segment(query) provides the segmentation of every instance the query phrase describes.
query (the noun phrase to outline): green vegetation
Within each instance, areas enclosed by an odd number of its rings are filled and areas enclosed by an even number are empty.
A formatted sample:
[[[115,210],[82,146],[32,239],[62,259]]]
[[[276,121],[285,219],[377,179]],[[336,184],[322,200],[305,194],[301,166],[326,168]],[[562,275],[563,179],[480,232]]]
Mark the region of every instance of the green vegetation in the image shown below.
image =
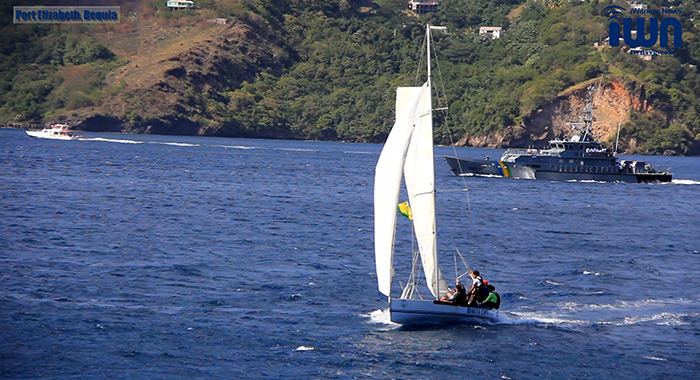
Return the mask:
[[[632,112],[622,130],[623,139],[635,139],[642,152],[700,154],[700,77],[697,66],[700,62],[700,33],[689,15],[698,13],[700,7],[695,1],[682,1],[683,45],[676,54],[645,61],[613,48],[594,49],[593,45],[607,38],[607,18],[601,10],[613,1],[499,0],[444,0],[439,11],[417,17],[406,12],[406,0],[359,1],[355,0],[241,0],[237,1],[199,0],[199,10],[174,12],[164,9],[164,0],[144,0],[144,7],[159,11],[160,19],[173,21],[210,15],[242,21],[256,33],[280,48],[282,67],[273,67],[263,62],[238,76],[243,79],[214,92],[201,91],[199,83],[182,92],[183,103],[190,107],[172,116],[206,126],[207,133],[228,136],[275,137],[382,142],[393,122],[394,87],[416,84],[417,56],[425,22],[448,27],[449,35],[434,35],[440,56],[440,69],[449,103],[452,135],[487,135],[527,121],[535,111],[563,92],[597,78],[620,78],[629,91],[644,93],[647,110]],[[89,35],[89,29],[31,25],[4,25],[7,43],[0,48],[4,58],[0,64],[0,122],[37,122],[80,107],[97,106],[106,98],[125,89],[123,84],[107,86],[104,78],[126,62]],[[502,26],[507,32],[503,38],[494,40],[477,35],[480,26]],[[145,121],[131,110],[118,116],[124,123],[138,124]],[[440,143],[450,142],[439,124],[436,134]],[[659,6],[680,5],[681,1],[667,1]]]
[[[43,25],[4,26],[5,31],[11,32],[8,39],[10,43],[2,46],[3,59],[0,65],[0,122],[22,122],[39,123],[47,116],[54,114],[60,109],[73,109],[88,105],[95,105],[110,89],[103,88],[105,75],[120,66],[119,60],[111,51],[91,38],[83,36],[79,39],[69,34],[55,31],[52,27]]]

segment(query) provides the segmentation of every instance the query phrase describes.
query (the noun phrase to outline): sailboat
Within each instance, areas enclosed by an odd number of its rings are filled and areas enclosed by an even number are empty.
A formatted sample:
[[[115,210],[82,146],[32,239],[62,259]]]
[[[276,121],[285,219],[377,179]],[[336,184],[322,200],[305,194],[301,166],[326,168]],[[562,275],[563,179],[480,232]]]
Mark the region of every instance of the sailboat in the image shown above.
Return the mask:
[[[377,278],[379,291],[388,297],[391,322],[403,324],[423,324],[464,322],[469,323],[492,323],[498,320],[498,310],[479,307],[461,306],[439,300],[449,291],[438,264],[435,201],[435,186],[433,140],[433,117],[430,60],[430,25],[426,25],[427,65],[427,80],[421,87],[397,87],[396,104],[396,120],[389,134],[376,166],[374,193],[375,235],[375,254]],[[419,250],[414,256],[411,277],[399,297],[392,296],[392,284],[394,276],[394,246],[402,181],[403,176],[413,219],[413,229]],[[432,295],[430,299],[424,299],[416,287],[415,274],[419,261],[422,265],[427,287]]]

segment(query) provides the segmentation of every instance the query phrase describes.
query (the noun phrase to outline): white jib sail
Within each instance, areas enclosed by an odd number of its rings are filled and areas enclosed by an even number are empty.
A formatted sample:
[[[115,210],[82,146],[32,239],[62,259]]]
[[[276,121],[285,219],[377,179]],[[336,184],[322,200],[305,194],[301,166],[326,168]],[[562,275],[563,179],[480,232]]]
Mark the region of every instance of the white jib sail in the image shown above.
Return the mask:
[[[393,262],[394,242],[397,218],[397,207],[399,198],[403,168],[409,143],[415,122],[420,113],[419,106],[423,93],[427,91],[429,95],[427,84],[422,87],[405,87],[397,89],[396,110],[396,121],[390,132],[379,158],[375,172],[374,203],[375,224],[375,256],[378,285],[380,292],[390,297],[392,280],[394,275]]]
[[[435,298],[440,298],[447,290],[447,285],[438,266],[437,255],[436,223],[435,212],[435,187],[433,141],[432,108],[430,88],[426,86],[426,91],[422,92],[418,108],[418,116],[415,120],[414,128],[407,152],[406,160],[404,166],[404,174],[410,205],[413,215],[414,228],[428,287]]]

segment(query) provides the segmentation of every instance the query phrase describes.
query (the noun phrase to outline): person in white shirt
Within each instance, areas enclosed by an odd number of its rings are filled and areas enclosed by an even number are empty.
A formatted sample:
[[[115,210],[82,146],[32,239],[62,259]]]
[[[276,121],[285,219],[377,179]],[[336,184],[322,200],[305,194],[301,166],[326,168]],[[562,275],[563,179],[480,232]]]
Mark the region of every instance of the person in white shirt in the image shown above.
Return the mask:
[[[479,271],[471,271],[470,269],[469,273],[472,278],[472,285],[467,295],[467,303],[471,305],[472,304],[476,304],[476,298],[477,292],[484,286],[482,277],[480,275]]]

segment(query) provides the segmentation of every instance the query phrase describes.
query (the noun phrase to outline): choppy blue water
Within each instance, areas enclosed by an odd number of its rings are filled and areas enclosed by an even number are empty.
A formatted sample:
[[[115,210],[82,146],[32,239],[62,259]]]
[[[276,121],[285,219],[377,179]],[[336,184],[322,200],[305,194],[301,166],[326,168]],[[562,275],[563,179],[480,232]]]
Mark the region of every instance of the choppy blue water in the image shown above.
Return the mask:
[[[440,191],[438,201],[438,228],[443,270],[450,277],[455,247],[498,288],[503,298],[502,321],[498,325],[401,328],[385,322],[386,299],[377,292],[373,256],[372,174],[381,145],[188,137],[88,134],[84,141],[32,139],[19,130],[3,129],[0,138],[0,377],[64,379],[354,378],[447,379],[609,379],[700,379],[700,158],[640,157],[659,166],[670,166],[675,175],[673,184],[572,183],[490,178],[455,178],[440,157],[454,152],[452,148],[436,149],[437,186],[442,190],[469,188],[469,192]],[[398,279],[404,281],[411,248],[408,223],[401,219],[397,245]],[[499,155],[495,150],[457,149],[460,156]]]

